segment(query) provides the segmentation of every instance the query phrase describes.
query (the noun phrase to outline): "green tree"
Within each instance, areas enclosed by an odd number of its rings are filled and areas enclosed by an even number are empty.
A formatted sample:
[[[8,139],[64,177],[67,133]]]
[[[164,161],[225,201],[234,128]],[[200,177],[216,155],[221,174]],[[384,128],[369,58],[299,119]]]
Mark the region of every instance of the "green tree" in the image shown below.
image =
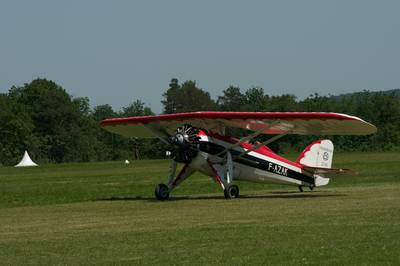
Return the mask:
[[[290,112],[299,111],[299,106],[297,101],[296,100],[296,96],[289,94],[282,94],[284,95],[276,96],[271,96],[269,100],[268,109],[268,111],[275,112]]]
[[[161,101],[164,106],[164,113],[179,113],[183,112],[204,111],[216,110],[216,104],[211,98],[209,93],[197,87],[195,81],[185,81],[180,87],[177,80],[173,79],[170,84],[170,88],[163,94],[164,99]]]
[[[223,91],[223,95],[218,97],[218,98],[217,102],[220,110],[223,111],[240,111],[246,103],[246,96],[242,94],[239,87],[236,87],[231,85],[226,89]]]
[[[33,134],[38,141],[39,151],[39,156],[55,162],[62,162],[72,157],[74,157],[67,153],[73,151],[78,148],[76,141],[81,134],[79,126],[81,113],[82,101],[78,103],[78,101],[74,103],[70,95],[67,94],[65,90],[54,82],[46,79],[35,79],[32,82],[21,87],[14,87],[10,89],[9,97],[29,113],[34,125]]]
[[[99,122],[105,119],[109,118],[113,118],[117,117],[117,115],[114,111],[111,105],[107,104],[103,105],[100,105],[93,108],[92,117],[95,121]]]
[[[264,111],[269,109],[268,108],[269,96],[264,94],[264,92],[263,88],[259,87],[255,87],[248,89],[245,93],[246,104],[244,108],[247,111],[253,111],[260,112]]]
[[[325,96],[321,96],[317,93],[311,95],[299,103],[299,107],[301,111],[308,112],[333,112],[337,110],[338,108],[336,103],[331,97]]]
[[[164,99],[160,102],[163,104],[164,108],[164,113],[168,114],[173,113],[177,113],[177,108],[178,103],[177,102],[178,98],[178,94],[180,87],[178,80],[179,79],[173,78],[170,83],[169,85],[169,89],[165,92],[163,93],[163,97]]]
[[[145,140],[127,139],[103,130],[99,124],[102,119],[124,116],[134,116],[153,115],[152,111],[140,100],[134,101],[119,112],[114,111],[110,105],[100,105],[91,109],[88,97],[73,98],[60,86],[54,82],[46,79],[36,79],[19,87],[12,86],[7,94],[0,94],[0,164],[11,165],[17,162],[25,149],[29,151],[32,157],[40,162],[60,162],[106,160],[119,160],[133,158],[140,153],[140,158],[163,158],[166,146],[157,139]],[[295,96],[287,94],[276,96],[267,96],[262,88],[256,87],[250,88],[243,94],[238,87],[231,86],[224,90],[222,96],[218,97],[218,106],[211,98],[209,93],[198,87],[194,81],[187,81],[180,85],[177,79],[172,79],[162,101],[165,113],[217,110],[234,111],[328,111],[339,112],[357,116],[376,125],[378,129],[377,134],[366,136],[327,136],[334,141],[336,150],[400,150],[400,90],[381,92],[364,91],[345,95],[329,96],[312,95],[299,102]],[[272,144],[272,148],[283,150],[287,147],[303,148],[316,138],[321,138],[325,136],[303,136],[289,135]],[[244,130],[233,130],[231,134],[240,135]]]
[[[141,101],[139,100],[135,100],[137,101],[133,101],[129,106],[123,108],[123,110],[122,115],[127,117],[134,116],[147,116],[154,115],[154,114],[150,108],[145,106],[145,104]]]
[[[17,163],[23,154],[24,150],[30,150],[34,146],[33,141],[32,131],[34,127],[33,123],[28,113],[14,102],[5,94],[0,94],[0,164],[8,165]],[[36,154],[31,152],[31,156],[35,157]]]
[[[118,117],[118,114],[113,110],[112,106],[108,104],[103,105],[95,106],[91,114],[91,118],[93,122],[94,120],[95,135],[97,143],[95,149],[96,156],[96,160],[103,161],[108,160],[112,160],[121,159],[117,152],[118,147],[116,147],[115,142],[115,138],[120,139],[122,138],[105,130],[100,127],[100,121],[109,118],[113,118]]]

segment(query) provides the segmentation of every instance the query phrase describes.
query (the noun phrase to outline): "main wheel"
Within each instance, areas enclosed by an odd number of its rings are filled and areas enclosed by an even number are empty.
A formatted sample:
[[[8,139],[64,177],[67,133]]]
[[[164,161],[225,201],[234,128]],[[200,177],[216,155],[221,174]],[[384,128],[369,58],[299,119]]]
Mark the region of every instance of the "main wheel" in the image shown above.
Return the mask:
[[[239,195],[239,187],[236,185],[232,185],[234,184],[230,185],[229,185],[225,188],[224,193],[225,198],[228,199],[237,198]]]
[[[165,200],[169,198],[169,190],[167,185],[163,184],[158,184],[155,189],[155,195],[158,200]]]

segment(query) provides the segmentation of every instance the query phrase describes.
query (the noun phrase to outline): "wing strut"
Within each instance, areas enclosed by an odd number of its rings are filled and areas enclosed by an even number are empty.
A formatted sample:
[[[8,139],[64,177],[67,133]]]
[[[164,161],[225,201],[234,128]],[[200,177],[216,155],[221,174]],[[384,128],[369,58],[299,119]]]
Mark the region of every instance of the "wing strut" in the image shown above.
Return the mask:
[[[238,158],[239,158],[253,151],[258,149],[259,148],[275,141],[288,134],[289,132],[288,133],[277,135],[269,139],[254,146],[250,149],[247,150],[236,156],[235,155],[235,159]]]
[[[161,129],[161,128],[157,130],[153,128],[153,127],[149,125],[145,125],[145,126],[149,131],[163,142],[166,144],[170,145],[171,143],[168,141],[170,136],[169,135],[165,130]]]
[[[252,139],[256,137],[264,132],[268,129],[272,127],[278,123],[277,120],[269,125],[258,130],[247,136],[242,138],[237,142],[231,145],[222,151],[216,154],[215,155],[215,156],[219,156],[234,148],[239,146],[244,142]]]

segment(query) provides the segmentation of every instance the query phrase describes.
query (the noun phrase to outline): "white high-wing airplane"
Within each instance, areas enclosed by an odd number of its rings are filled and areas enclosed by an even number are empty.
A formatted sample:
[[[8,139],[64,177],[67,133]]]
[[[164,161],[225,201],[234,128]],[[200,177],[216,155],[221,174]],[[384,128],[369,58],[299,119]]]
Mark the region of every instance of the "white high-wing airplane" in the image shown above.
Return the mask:
[[[377,130],[375,126],[357,117],[336,113],[310,112],[194,112],[190,113],[170,114],[163,115],[108,119],[101,122],[101,126],[109,131],[127,137],[150,138],[159,138],[171,146],[171,153],[172,163],[166,184],[157,184],[155,191],[155,195],[158,200],[167,200],[171,191],[196,171],[201,172],[212,177],[221,186],[226,199],[239,197],[239,189],[234,180],[243,180],[257,182],[271,182],[298,186],[301,192],[305,186],[311,189],[329,184],[329,179],[325,174],[334,173],[345,173],[348,169],[331,168],[334,148],[333,143],[327,139],[315,141],[302,152],[296,161],[291,161],[280,156],[269,149],[266,145],[287,134],[310,135],[362,135],[373,134]],[[245,129],[252,133],[240,139],[225,134],[225,129],[230,127]],[[249,141],[262,134],[274,136],[261,143],[250,143]],[[176,175],[177,163],[185,164],[180,172]]]

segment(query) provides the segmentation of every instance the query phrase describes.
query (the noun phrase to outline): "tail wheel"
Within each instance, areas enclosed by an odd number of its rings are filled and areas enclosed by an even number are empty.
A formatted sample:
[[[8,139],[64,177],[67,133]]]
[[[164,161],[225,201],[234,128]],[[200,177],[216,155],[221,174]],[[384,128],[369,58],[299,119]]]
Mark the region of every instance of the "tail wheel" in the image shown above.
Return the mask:
[[[158,184],[155,189],[155,195],[158,200],[167,200],[169,197],[169,189],[167,185],[163,184]]]
[[[224,193],[224,195],[226,199],[230,199],[239,197],[239,187],[236,185],[229,185],[225,188]]]

